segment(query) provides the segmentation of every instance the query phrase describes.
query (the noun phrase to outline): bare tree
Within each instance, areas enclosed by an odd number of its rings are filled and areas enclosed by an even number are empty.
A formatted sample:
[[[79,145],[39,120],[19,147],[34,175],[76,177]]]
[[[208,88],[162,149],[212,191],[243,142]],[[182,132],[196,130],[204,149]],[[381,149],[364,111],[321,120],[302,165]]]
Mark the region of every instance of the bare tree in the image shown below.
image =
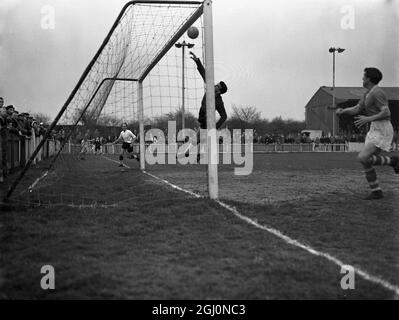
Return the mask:
[[[256,107],[248,106],[246,107],[233,105],[233,114],[232,118],[240,119],[243,122],[249,123],[253,123],[257,122],[261,120],[261,112],[257,110],[257,108]]]
[[[37,121],[37,122],[42,123],[45,125],[49,125],[51,122],[51,118],[50,116],[43,113],[34,113],[30,115]]]
[[[105,126],[110,127],[120,127],[122,124],[123,120],[115,117],[104,115],[105,116],[100,116],[100,117],[97,122],[97,125]]]

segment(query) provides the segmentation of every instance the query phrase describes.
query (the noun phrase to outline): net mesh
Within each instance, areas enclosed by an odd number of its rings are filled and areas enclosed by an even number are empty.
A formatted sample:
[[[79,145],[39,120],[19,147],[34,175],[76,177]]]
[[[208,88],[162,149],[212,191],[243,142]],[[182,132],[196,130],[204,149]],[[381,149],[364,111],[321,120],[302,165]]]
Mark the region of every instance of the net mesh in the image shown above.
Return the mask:
[[[181,126],[181,110],[183,103],[182,83],[183,79],[183,50],[175,46],[173,40],[191,42],[195,47],[185,50],[185,96],[184,105],[189,128],[195,126],[195,119],[199,109],[204,92],[204,82],[197,70],[194,62],[189,59],[188,51],[193,51],[198,57],[203,58],[203,22],[200,14],[194,24],[200,31],[200,37],[194,40],[188,38],[184,30],[191,26],[191,21],[198,13],[201,3],[172,4],[168,3],[158,4],[152,3],[130,5],[124,12],[96,59],[92,61],[90,70],[77,90],[53,132],[53,139],[45,143],[45,148],[40,151],[35,163],[20,182],[12,196],[14,201],[32,205],[87,207],[110,207],[119,205],[132,197],[129,193],[120,192],[122,187],[117,183],[121,170],[126,172],[126,168],[115,170],[118,163],[121,146],[111,144],[120,134],[121,123],[128,123],[128,128],[138,136],[139,130],[139,85],[137,80],[142,80],[143,88],[144,123],[146,127],[153,127],[163,122],[162,130],[166,130],[164,120],[177,120],[177,126]],[[132,158],[130,166],[138,171],[139,163]],[[139,153],[139,145],[135,144],[134,153]],[[114,194],[118,194],[116,202]],[[108,184],[105,180],[114,182]]]
[[[107,45],[94,64],[90,73],[73,99],[63,117],[60,123],[74,125],[82,114],[81,122],[96,121],[102,118],[126,121],[133,121],[138,119],[138,87],[136,82],[122,81],[113,79],[139,80],[160,52],[170,41],[176,33],[194,13],[198,9],[198,5],[142,4],[136,4],[127,10],[112,35]],[[182,63],[181,59],[182,50],[173,46],[144,79],[144,107],[145,117],[150,118],[167,113],[180,107],[182,103]],[[199,100],[203,93],[203,81],[192,64],[186,63],[187,96],[186,105],[188,110],[196,112]],[[192,50],[201,57],[203,42],[201,37],[192,42],[196,45]],[[198,20],[195,25],[203,30],[202,20]],[[94,95],[94,98],[88,107],[87,104]],[[184,35],[181,40],[186,40]],[[86,112],[81,112],[86,108]]]

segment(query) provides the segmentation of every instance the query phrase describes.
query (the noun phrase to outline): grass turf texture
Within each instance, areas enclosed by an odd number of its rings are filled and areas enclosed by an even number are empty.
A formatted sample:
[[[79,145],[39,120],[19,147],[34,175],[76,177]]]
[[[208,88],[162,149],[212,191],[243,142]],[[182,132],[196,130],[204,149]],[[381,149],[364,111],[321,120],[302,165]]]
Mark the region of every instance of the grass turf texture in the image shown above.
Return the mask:
[[[356,291],[343,291],[340,287],[341,276],[339,267],[319,257],[314,256],[240,220],[214,202],[204,199],[194,199],[139,172],[137,162],[131,160],[132,169],[121,173],[117,165],[102,158],[89,157],[86,161],[78,162],[79,174],[74,174],[72,165],[59,166],[48,181],[44,180],[39,189],[43,198],[67,190],[104,204],[116,204],[117,207],[81,209],[55,205],[1,212],[1,249],[0,298],[97,298],[164,299],[283,299],[287,298],[380,299],[393,299],[393,293],[377,285],[356,277]],[[220,191],[222,200],[236,207],[242,214],[281,231],[287,235],[317,249],[331,254],[349,264],[360,267],[395,284],[399,283],[398,238],[399,216],[397,205],[399,197],[398,176],[393,176],[391,168],[381,168],[378,173],[387,198],[381,201],[367,202],[360,199],[369,191],[354,154],[271,154],[267,155],[255,155],[254,173],[247,177],[234,177],[232,166],[220,166]],[[150,166],[151,173],[189,190],[202,194],[206,194],[206,168],[202,166],[168,166]],[[40,268],[47,264],[54,265],[56,272],[56,291],[48,292],[40,290]]]

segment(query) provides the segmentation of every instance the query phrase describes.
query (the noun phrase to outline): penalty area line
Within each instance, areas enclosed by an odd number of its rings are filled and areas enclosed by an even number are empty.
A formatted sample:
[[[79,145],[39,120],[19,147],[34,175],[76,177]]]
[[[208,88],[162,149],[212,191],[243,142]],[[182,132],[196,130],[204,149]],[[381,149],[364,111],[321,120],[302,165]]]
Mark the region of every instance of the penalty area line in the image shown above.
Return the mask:
[[[239,219],[256,228],[267,232],[282,240],[288,244],[301,249],[312,255],[323,258],[336,265],[341,268],[351,267],[357,275],[365,280],[381,286],[387,290],[392,291],[397,297],[399,294],[399,286],[393,284],[377,276],[372,275],[360,268],[345,263],[332,255],[315,249],[296,240],[291,238],[278,230],[268,226],[259,224],[258,222],[242,214],[235,208],[219,200],[215,200],[219,205],[230,212]],[[145,174],[165,184],[174,189],[187,194],[196,198],[203,198],[205,197],[175,185],[166,180],[160,178],[145,171],[141,171]],[[116,163],[120,163],[104,156],[103,157],[108,160]],[[128,165],[123,165],[127,168],[131,169]]]

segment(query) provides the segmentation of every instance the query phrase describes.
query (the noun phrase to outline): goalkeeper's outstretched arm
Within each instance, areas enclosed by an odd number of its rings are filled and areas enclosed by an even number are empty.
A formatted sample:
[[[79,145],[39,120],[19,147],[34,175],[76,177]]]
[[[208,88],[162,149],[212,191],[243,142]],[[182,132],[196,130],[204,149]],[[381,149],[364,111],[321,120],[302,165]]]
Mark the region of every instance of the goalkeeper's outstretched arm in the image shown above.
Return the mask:
[[[199,72],[204,81],[206,81],[205,74],[205,69],[203,65],[202,64],[201,60],[192,52],[190,52],[191,58],[196,64]]]

